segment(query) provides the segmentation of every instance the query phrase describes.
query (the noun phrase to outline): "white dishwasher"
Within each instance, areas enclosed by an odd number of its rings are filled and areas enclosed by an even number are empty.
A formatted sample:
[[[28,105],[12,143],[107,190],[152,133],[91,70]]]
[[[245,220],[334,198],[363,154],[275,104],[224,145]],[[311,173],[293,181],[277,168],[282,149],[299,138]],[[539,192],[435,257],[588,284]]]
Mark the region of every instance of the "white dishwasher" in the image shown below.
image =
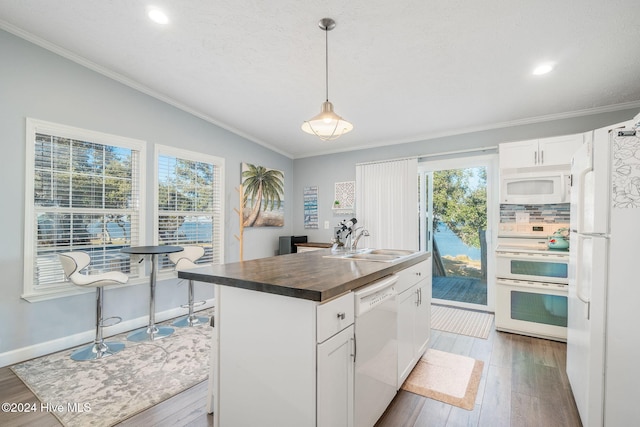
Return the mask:
[[[395,274],[374,282],[355,292],[355,340],[356,344],[355,363],[355,382],[354,423],[355,427],[372,427],[380,417],[394,397],[397,391],[397,326],[396,283],[398,278]]]

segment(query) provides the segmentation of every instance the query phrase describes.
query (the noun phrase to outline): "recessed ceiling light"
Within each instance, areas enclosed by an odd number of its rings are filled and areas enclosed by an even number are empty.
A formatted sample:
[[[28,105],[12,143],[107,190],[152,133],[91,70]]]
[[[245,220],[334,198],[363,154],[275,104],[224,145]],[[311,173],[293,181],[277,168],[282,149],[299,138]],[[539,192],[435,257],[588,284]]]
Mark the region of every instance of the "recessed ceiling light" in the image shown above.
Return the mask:
[[[163,25],[168,24],[169,20],[167,16],[164,12],[154,7],[153,8],[149,8],[148,13],[148,17],[153,21],[159,24]]]
[[[533,74],[536,75],[543,75],[548,73],[552,71],[554,67],[554,63],[545,63],[539,65],[533,70]]]

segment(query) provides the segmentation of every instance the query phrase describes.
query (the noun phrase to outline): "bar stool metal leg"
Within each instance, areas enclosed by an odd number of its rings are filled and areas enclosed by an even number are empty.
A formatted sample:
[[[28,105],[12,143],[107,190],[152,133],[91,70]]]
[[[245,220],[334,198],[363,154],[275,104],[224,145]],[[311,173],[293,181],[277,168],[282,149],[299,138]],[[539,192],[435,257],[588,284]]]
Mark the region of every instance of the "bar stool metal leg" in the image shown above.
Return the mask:
[[[157,255],[152,253],[151,259],[150,297],[149,302],[150,307],[149,312],[149,323],[148,327],[130,333],[126,338],[130,341],[138,342],[145,341],[152,341],[167,337],[174,333],[174,329],[166,326],[157,326],[155,323],[155,297],[157,268]]]
[[[76,361],[83,361],[99,359],[110,356],[117,353],[125,348],[125,344],[118,342],[105,342],[103,338],[103,333],[104,321],[109,319],[103,319],[102,315],[103,305],[103,287],[96,287],[96,332],[94,342],[92,345],[86,346],[77,350],[72,353],[71,358]],[[117,323],[122,319],[118,317],[112,317],[118,320]]]
[[[203,305],[206,301],[201,301],[197,303],[194,303],[194,285],[192,280],[188,280],[188,304],[181,307],[186,308],[190,310],[189,311],[187,316],[177,320],[171,324],[174,326],[179,327],[190,327],[194,326],[208,323],[209,320],[208,317],[204,317],[195,315],[194,310],[195,306]]]

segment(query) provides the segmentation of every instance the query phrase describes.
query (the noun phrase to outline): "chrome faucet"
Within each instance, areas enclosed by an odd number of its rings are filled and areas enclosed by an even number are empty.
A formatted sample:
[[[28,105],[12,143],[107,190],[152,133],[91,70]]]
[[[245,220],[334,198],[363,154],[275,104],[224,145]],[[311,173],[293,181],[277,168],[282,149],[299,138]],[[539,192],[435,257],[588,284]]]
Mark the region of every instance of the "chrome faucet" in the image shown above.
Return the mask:
[[[369,231],[363,228],[364,227],[359,227],[354,230],[354,235],[357,230],[362,229],[359,234],[358,233],[351,245],[351,249],[352,251],[356,251],[357,249],[357,245],[361,237],[366,237],[370,236]]]

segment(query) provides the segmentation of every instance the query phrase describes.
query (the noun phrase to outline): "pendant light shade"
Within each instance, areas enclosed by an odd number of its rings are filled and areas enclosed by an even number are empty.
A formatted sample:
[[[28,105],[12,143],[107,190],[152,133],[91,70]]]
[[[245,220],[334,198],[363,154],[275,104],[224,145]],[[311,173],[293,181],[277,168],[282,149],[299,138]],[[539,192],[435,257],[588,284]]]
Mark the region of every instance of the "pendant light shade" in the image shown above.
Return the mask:
[[[353,125],[335,113],[333,109],[333,104],[327,100],[322,104],[320,113],[309,120],[304,122],[301,129],[306,133],[313,134],[326,141],[336,139],[342,135],[349,132],[353,129]]]
[[[353,130],[353,125],[349,122],[345,120],[334,112],[333,104],[329,102],[328,91],[328,31],[332,30],[335,26],[335,21],[330,18],[323,18],[319,23],[319,28],[325,31],[326,45],[326,59],[325,63],[326,79],[326,101],[322,103],[320,113],[309,120],[304,122],[302,126],[302,130],[307,133],[312,134],[325,141],[335,140],[342,135]]]

